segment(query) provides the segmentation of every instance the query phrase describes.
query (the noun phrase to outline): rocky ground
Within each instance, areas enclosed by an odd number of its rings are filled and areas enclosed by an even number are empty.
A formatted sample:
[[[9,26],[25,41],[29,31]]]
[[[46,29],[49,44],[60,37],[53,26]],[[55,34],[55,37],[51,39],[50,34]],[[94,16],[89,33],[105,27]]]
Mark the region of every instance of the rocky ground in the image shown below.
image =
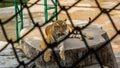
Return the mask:
[[[0,53],[0,68],[14,68],[20,64],[18,63],[12,48],[11,45],[7,45],[9,46],[1,52]],[[22,61],[28,62],[30,60],[28,59],[24,56],[24,53],[19,50],[21,49],[16,49],[17,53],[21,62]],[[7,43],[8,42],[4,42],[0,41],[0,49],[2,49]]]

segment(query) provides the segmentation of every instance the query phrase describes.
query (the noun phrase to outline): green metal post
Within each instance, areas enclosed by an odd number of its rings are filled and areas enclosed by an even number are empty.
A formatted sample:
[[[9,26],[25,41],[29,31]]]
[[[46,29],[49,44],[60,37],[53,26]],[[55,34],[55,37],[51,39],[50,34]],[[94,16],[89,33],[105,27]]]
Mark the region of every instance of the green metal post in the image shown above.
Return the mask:
[[[54,16],[57,12],[57,1],[56,0],[54,1],[55,3],[54,2],[55,8]],[[58,20],[58,16],[56,16],[56,20]]]
[[[48,15],[47,8],[47,0],[44,0],[44,11],[45,23],[48,19]]]
[[[15,18],[16,26],[16,39],[20,38],[19,37],[18,26],[18,16],[17,14]],[[17,9],[18,9],[17,5],[17,1],[15,0],[14,0],[15,12],[16,13],[17,13]]]
[[[19,38],[19,32],[22,28],[23,30],[23,15],[22,10],[18,15],[17,14],[15,18],[16,26],[16,40],[20,39]],[[16,0],[14,0],[14,4],[15,10],[14,9],[15,13],[15,14],[22,9],[22,0],[20,0],[20,8],[18,5],[18,1]],[[20,30],[19,27],[19,22],[20,24]],[[18,18],[18,16],[19,16],[19,17]],[[20,19],[19,20],[19,18],[20,18]]]
[[[21,23],[20,24],[20,30],[24,29],[23,28],[23,11],[20,12]],[[20,0],[20,10],[22,10],[23,5],[21,4],[23,3],[22,0]]]
[[[47,4],[47,0],[44,0],[44,15],[45,19],[44,17],[46,23],[47,20],[48,22],[48,10],[53,9],[54,9],[54,11],[50,17],[50,18],[54,16],[57,12],[57,1],[55,0],[51,0],[53,4],[53,6],[48,6]],[[54,17],[57,19],[55,20],[58,20],[58,16]]]

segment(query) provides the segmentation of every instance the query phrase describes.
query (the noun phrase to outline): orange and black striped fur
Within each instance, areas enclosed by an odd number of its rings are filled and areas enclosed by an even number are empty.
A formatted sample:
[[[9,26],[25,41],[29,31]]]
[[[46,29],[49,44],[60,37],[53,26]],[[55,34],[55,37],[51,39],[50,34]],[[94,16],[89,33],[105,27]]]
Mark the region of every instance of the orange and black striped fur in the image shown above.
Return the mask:
[[[45,28],[45,32],[47,37],[46,38],[47,43],[49,43],[58,42],[64,38],[65,38],[65,37],[69,32],[70,30],[71,32],[72,28],[71,26],[66,24],[66,20],[58,20],[56,21],[52,21],[54,22],[50,25],[49,25]],[[64,49],[64,44],[62,41],[61,44],[59,47],[60,53],[59,52],[61,59],[65,60]],[[51,54],[47,49],[44,53],[44,59],[46,62],[50,61],[50,58]],[[43,50],[47,47],[45,43],[42,41],[41,43],[40,41],[40,46]]]

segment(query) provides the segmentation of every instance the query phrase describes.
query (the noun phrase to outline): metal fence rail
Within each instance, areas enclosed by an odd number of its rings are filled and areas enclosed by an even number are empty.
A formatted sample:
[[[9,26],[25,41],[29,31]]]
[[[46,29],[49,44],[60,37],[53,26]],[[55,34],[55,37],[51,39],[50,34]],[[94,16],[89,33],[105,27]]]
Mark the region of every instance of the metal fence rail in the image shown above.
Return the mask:
[[[58,1],[60,0],[57,0],[58,4],[58,5],[60,9],[57,13],[48,20],[42,24],[40,25],[37,23],[35,23],[34,18],[33,18],[31,13],[30,8],[36,4],[36,3],[40,1],[41,0],[37,0],[37,1],[29,6],[28,7],[26,3],[22,3],[23,6],[22,9],[21,9],[17,11],[18,12],[5,21],[0,20],[0,26],[2,29],[4,36],[7,41],[7,42],[6,46],[1,49],[0,52],[2,52],[10,43],[12,46],[12,48],[14,52],[16,58],[19,64],[17,67],[18,68],[21,66],[24,66],[22,67],[26,68],[26,65],[28,65],[34,61],[40,56],[49,48],[51,48],[54,55],[57,63],[59,67],[60,68],[66,68],[66,67],[61,65],[59,61],[57,59],[54,49],[49,46],[52,45],[50,46],[54,47],[60,43],[61,42],[68,38],[68,36],[74,32],[76,30],[80,32],[82,36],[82,34],[81,30],[83,30],[84,29],[97,19],[103,14],[106,14],[111,22],[112,25],[116,32],[116,34],[105,43],[100,47],[96,49],[91,49],[88,44],[84,38],[83,36],[83,39],[84,43],[85,43],[88,50],[88,52],[84,55],[76,62],[74,62],[74,64],[70,67],[68,68],[76,68],[77,64],[81,62],[83,60],[84,60],[85,57],[89,55],[89,53],[93,53],[96,57],[96,58],[99,63],[101,68],[103,68],[102,64],[100,60],[100,58],[98,58],[98,54],[97,56],[96,52],[101,49],[109,43],[118,35],[120,35],[120,30],[116,29],[118,28],[116,27],[114,22],[109,13],[113,10],[117,8],[120,4],[120,2],[113,7],[110,8],[112,9],[108,9],[102,8],[97,0],[95,0],[95,2],[100,11],[100,13],[98,15],[88,22],[89,23],[84,26],[86,27],[78,28],[80,27],[75,27],[69,14],[68,10],[69,10],[74,6],[80,2],[81,2],[81,0],[77,0],[74,4],[66,8],[65,6],[61,6],[60,2]],[[24,61],[20,61],[19,56],[17,54],[16,50],[14,46],[14,44],[18,42],[22,39],[34,29],[36,28],[34,27],[38,28],[39,28],[40,33],[42,34],[43,38],[47,45],[47,48],[41,52],[34,58],[29,61],[30,62],[25,63]],[[74,28],[72,32],[70,33],[63,39],[59,42],[50,44],[48,44],[45,39],[41,30],[41,27],[45,26],[47,24],[54,18],[55,18],[56,15],[60,15],[58,14],[62,11],[64,11],[69,19],[71,23],[71,24]],[[31,21],[32,19],[32,24],[35,26],[32,28],[24,35],[18,39],[14,41],[12,39],[8,39],[4,25],[8,23],[13,19],[22,11],[23,11],[23,9],[28,9],[26,10],[28,11]]]

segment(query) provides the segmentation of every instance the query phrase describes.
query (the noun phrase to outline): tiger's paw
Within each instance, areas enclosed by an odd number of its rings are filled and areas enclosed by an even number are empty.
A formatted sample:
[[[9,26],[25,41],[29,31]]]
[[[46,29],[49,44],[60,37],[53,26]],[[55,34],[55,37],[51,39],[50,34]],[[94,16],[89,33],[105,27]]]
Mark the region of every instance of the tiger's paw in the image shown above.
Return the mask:
[[[85,33],[85,37],[89,39],[94,39],[92,38],[94,37],[89,34]]]
[[[47,50],[44,54],[44,60],[45,62],[49,62],[51,59],[51,53],[48,51]]]
[[[80,41],[84,41],[83,40],[82,36],[79,37]]]

